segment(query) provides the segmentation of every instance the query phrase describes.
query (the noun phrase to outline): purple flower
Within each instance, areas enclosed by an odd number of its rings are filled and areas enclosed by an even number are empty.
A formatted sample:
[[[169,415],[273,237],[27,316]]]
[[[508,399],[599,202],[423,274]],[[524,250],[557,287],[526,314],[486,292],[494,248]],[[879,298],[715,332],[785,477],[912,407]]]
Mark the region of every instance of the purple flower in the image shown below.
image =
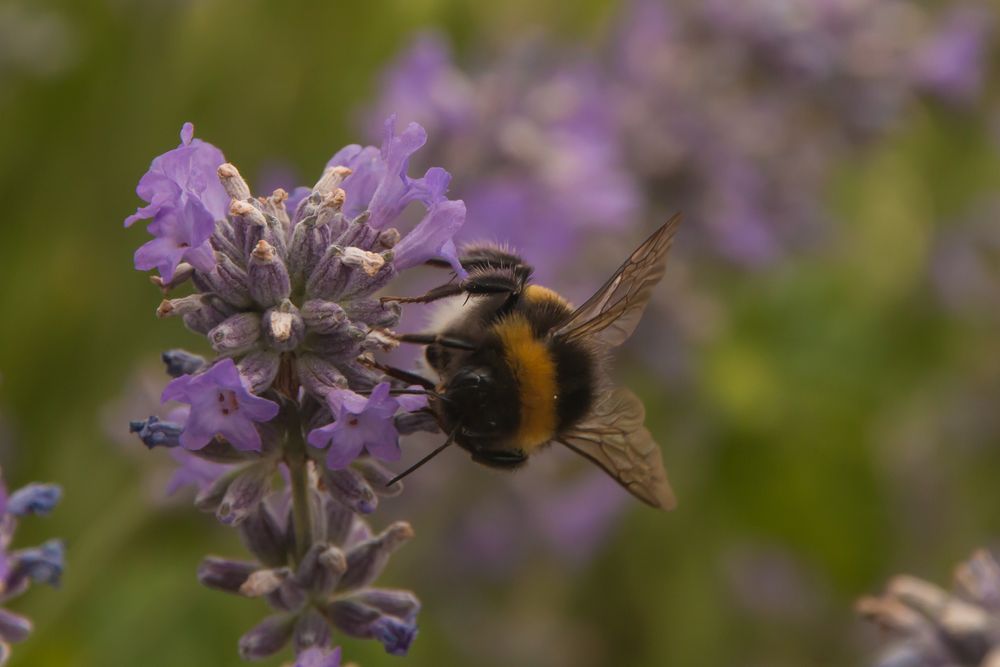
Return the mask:
[[[958,103],[968,103],[975,100],[982,88],[984,77],[985,57],[994,17],[982,6],[964,6],[953,10],[946,16],[942,27],[928,39],[915,56],[914,75],[919,85],[946,100]]]
[[[178,265],[184,260],[203,272],[211,271],[215,264],[214,252],[209,240],[214,230],[216,221],[225,218],[230,200],[216,174],[218,167],[225,162],[223,155],[215,146],[193,138],[193,124],[185,123],[181,131],[181,146],[154,159],[149,170],[140,180],[135,192],[149,204],[140,208],[125,220],[126,228],[141,219],[153,218],[147,229],[155,238],[142,246],[135,252],[135,267],[139,270],[157,269],[165,281],[171,280]]]
[[[312,647],[298,654],[294,667],[340,667],[341,653],[341,648],[337,647],[332,650],[329,650],[316,647]]]
[[[595,64],[566,62],[525,42],[476,78],[466,76],[451,61],[440,36],[423,36],[389,68],[378,109],[399,111],[403,118],[427,124],[435,133],[425,155],[446,157],[459,165],[456,178],[468,204],[470,225],[464,230],[470,238],[496,237],[516,247],[545,247],[547,260],[537,267],[542,280],[559,272],[561,262],[575,259],[579,243],[589,233],[630,225],[638,203],[636,187],[630,174],[624,170],[612,110]],[[431,255],[446,258],[457,268],[450,244],[428,238],[416,252],[409,250],[396,266],[410,266]]]
[[[179,448],[170,449],[170,455],[178,465],[166,485],[166,495],[170,496],[186,486],[194,486],[198,494],[207,489],[223,474],[229,470],[231,466],[210,461],[200,458],[187,450]]]
[[[393,416],[402,407],[409,411],[417,410],[426,399],[421,396],[406,396],[395,398],[389,395],[390,383],[384,382],[377,385],[367,397],[359,395],[348,389],[334,390],[328,393],[327,399],[334,421],[326,426],[315,429],[309,433],[307,440],[310,445],[319,448],[329,447],[326,463],[332,471],[345,468],[365,451],[377,458],[388,461],[395,461],[402,457],[398,442],[399,435],[394,425]]]
[[[279,408],[276,403],[253,395],[248,389],[233,360],[228,358],[218,362],[205,372],[195,375],[186,375],[175,379],[168,384],[161,397],[163,401],[173,400],[191,405],[191,410],[180,438],[181,445],[190,450],[202,449],[217,435],[224,437],[237,449],[259,451],[261,447],[261,437],[253,423],[270,421],[278,414]]]
[[[440,34],[422,34],[417,37],[411,46],[384,75],[379,103],[379,111],[374,117],[384,117],[396,112],[403,118],[420,120],[431,133],[455,131],[475,119],[476,109],[475,91],[471,82],[455,68],[447,41]]]

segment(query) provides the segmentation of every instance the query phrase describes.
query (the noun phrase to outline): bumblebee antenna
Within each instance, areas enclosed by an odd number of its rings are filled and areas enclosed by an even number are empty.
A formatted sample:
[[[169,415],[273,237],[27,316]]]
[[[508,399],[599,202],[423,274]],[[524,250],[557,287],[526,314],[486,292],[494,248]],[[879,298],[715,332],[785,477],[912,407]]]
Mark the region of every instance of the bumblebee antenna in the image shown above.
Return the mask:
[[[404,471],[390,480],[386,484],[387,487],[391,486],[425,464],[449,446],[454,442],[454,438],[460,427],[456,427],[449,435],[445,442]]]

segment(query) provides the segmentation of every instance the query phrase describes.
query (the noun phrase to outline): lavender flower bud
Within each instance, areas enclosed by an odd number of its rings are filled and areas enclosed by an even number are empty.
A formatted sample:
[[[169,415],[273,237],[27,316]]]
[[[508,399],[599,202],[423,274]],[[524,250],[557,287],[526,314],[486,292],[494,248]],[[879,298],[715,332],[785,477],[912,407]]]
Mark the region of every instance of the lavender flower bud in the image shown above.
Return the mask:
[[[280,257],[276,255],[274,246],[261,239],[251,253],[248,268],[249,288],[250,294],[254,301],[262,307],[267,308],[278,304],[290,295],[291,288],[289,275],[284,263]]]
[[[403,482],[397,481],[390,486],[386,484],[396,475],[375,461],[369,458],[362,458],[355,461],[355,466],[377,494],[386,497],[392,497],[397,495],[403,491]]]
[[[394,655],[405,655],[418,632],[415,624],[393,616],[382,614],[377,610],[354,599],[336,600],[323,609],[323,613],[332,624],[347,635],[359,638],[375,638],[382,644],[387,653]]]
[[[285,204],[289,195],[283,188],[276,188],[268,198],[258,198],[264,206],[265,212],[276,218],[284,229],[286,233],[291,227],[291,222]]]
[[[201,308],[184,315],[183,320],[186,327],[196,333],[207,335],[209,331],[235,312],[231,306],[212,294],[204,294],[201,300]]]
[[[212,348],[221,354],[230,355],[235,355],[252,349],[260,337],[261,329],[261,316],[253,312],[240,312],[228,318],[209,332],[208,337]]]
[[[174,349],[163,352],[161,357],[166,367],[167,374],[171,377],[175,378],[184,375],[193,374],[205,366],[206,362],[204,358],[181,349]]]
[[[230,259],[226,254],[216,253],[216,266],[211,272],[207,273],[196,271],[193,276],[194,285],[202,292],[212,292],[227,303],[238,309],[249,308],[253,304],[248,291],[248,278],[246,272]]]
[[[391,249],[397,245],[401,238],[400,232],[394,228],[388,228],[380,232],[377,239],[377,247],[386,250]]]
[[[309,550],[303,558],[295,575],[296,582],[305,590],[310,591],[313,595],[324,596],[328,595],[334,591],[340,579],[347,569],[347,562],[344,554],[338,547],[328,544],[316,543]]]
[[[394,616],[408,622],[414,622],[421,608],[420,602],[412,592],[403,590],[377,589],[369,589],[353,594],[353,598],[388,615]]]
[[[170,280],[165,280],[160,276],[150,276],[150,281],[155,285],[165,292],[167,292],[190,279],[193,274],[195,267],[186,262],[181,262],[177,267],[173,275]]]
[[[294,629],[296,617],[290,614],[278,614],[269,617],[245,634],[239,641],[239,654],[243,660],[259,660],[273,655],[282,649],[290,640]]]
[[[308,598],[307,593],[296,583],[294,579],[290,578],[285,580],[279,588],[266,596],[267,601],[272,607],[286,611],[298,611],[304,606]]]
[[[236,476],[228,488],[216,512],[217,518],[226,525],[238,526],[252,513],[259,507],[262,500],[269,490],[269,477],[272,471],[271,463],[262,463],[249,465],[243,472]]]
[[[290,570],[286,567],[270,569],[263,569],[257,570],[250,575],[241,585],[239,589],[240,594],[247,597],[259,597],[271,594],[279,588],[290,575]]]
[[[325,225],[319,225],[316,216],[312,215],[299,222],[293,230],[287,256],[291,283],[296,289],[301,289],[312,271],[323,256],[330,242],[330,229]]]
[[[305,325],[298,310],[291,301],[286,299],[278,306],[265,311],[261,323],[265,342],[275,350],[284,351],[294,350],[302,341],[305,335]]]
[[[237,265],[243,267],[246,263],[246,256],[242,249],[242,245],[237,246],[235,242],[236,232],[228,219],[223,219],[216,222],[215,228],[210,240],[213,249],[218,253],[223,253]]]
[[[27,618],[4,609],[0,609],[0,641],[8,643],[16,643],[25,640],[32,631],[32,622]],[[0,664],[4,664],[2,658],[0,658]]]
[[[37,583],[44,583],[54,586],[58,586],[64,568],[65,550],[63,543],[59,540],[49,540],[39,547],[21,550],[14,554],[15,564],[9,577],[9,584],[11,588],[15,588],[20,579],[29,579]]]
[[[346,555],[348,568],[338,585],[338,590],[343,591],[364,587],[373,582],[383,570],[393,552],[414,536],[410,525],[405,522],[395,522],[379,535],[353,547]]]
[[[296,655],[312,647],[326,647],[330,641],[330,627],[326,620],[314,609],[309,609],[300,616],[295,626],[293,638],[293,645]]]
[[[273,567],[281,566],[287,562],[292,545],[288,532],[281,527],[266,504],[262,503],[255,512],[251,513],[239,526],[240,535],[246,547],[265,565]]]
[[[347,247],[351,246],[363,249],[370,249],[374,247],[379,236],[380,232],[367,224],[369,217],[369,213],[365,212],[352,221],[341,235],[333,240],[337,245],[343,247]]]
[[[330,390],[341,389],[347,388],[348,384],[347,380],[337,367],[322,357],[314,354],[305,353],[300,355],[296,360],[296,371],[301,385],[309,392],[315,396],[323,399]]]
[[[382,328],[391,328],[398,324],[401,314],[401,306],[397,303],[382,303],[377,299],[359,299],[350,301],[345,304],[345,311],[350,320],[361,321],[371,327]]]
[[[280,355],[276,352],[269,350],[254,350],[242,357],[237,365],[240,373],[249,383],[253,393],[259,394],[271,386],[278,372],[280,365]]]
[[[394,617],[386,615],[379,618],[372,624],[370,630],[373,637],[381,643],[388,654],[398,656],[406,655],[417,634],[417,628],[415,623],[408,623]]]
[[[393,258],[393,251],[387,251],[381,255],[384,262],[380,270],[374,274],[370,274],[364,271],[354,271],[350,274],[349,279],[343,289],[342,298],[347,299],[372,293],[386,286],[397,274],[395,267],[391,262]]]
[[[233,199],[242,200],[251,197],[251,192],[249,186],[243,178],[236,167],[230,163],[224,163],[218,167],[217,172],[220,181],[227,194]]]
[[[368,333],[365,329],[351,325],[342,333],[334,335],[310,335],[307,342],[309,348],[320,354],[329,361],[346,361],[354,359],[360,354],[363,343]],[[342,364],[337,365],[350,382],[351,378]],[[357,386],[352,383],[351,386]]]
[[[49,514],[61,498],[61,488],[53,484],[47,484],[31,483],[12,494],[7,501],[6,511],[15,516],[38,515],[45,515]]]
[[[324,503],[323,509],[326,520],[326,529],[327,539],[338,544],[346,543],[356,520],[356,516],[352,510],[339,501],[329,497]]]
[[[158,306],[156,310],[156,316],[161,319],[167,317],[182,316],[182,317],[195,312],[202,308],[204,299],[203,295],[197,294],[192,294],[184,297],[173,299],[164,299]]]
[[[350,323],[348,315],[340,305],[334,302],[317,299],[313,299],[305,302],[302,307],[301,312],[304,323],[311,333],[330,335],[337,334],[345,330]]]
[[[323,478],[331,495],[345,505],[360,514],[368,514],[374,511],[378,503],[377,496],[361,475],[356,471],[349,467],[338,470],[323,469]]]
[[[342,262],[343,248],[337,245],[330,245],[316,264],[312,272],[306,280],[306,294],[308,298],[333,299],[341,293],[347,281],[347,273]]]
[[[322,194],[328,194],[333,193],[337,190],[339,186],[352,172],[350,168],[338,165],[326,168],[324,172],[313,188],[313,190]]]
[[[251,562],[231,560],[210,556],[203,559],[198,568],[197,575],[199,582],[206,587],[230,593],[239,593],[241,587],[251,574],[259,568],[258,564]]]
[[[158,446],[168,447],[177,447],[180,443],[180,436],[183,431],[183,425],[171,422],[162,422],[155,416],[151,416],[145,421],[131,421],[129,425],[130,433],[136,433],[144,444],[151,449]]]

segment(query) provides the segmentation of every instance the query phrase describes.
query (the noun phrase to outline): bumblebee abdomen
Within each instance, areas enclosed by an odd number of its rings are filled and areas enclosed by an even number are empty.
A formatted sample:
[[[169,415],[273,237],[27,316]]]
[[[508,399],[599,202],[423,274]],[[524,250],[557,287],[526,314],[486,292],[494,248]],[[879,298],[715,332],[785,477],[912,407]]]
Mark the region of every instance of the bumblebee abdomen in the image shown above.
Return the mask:
[[[514,314],[496,323],[492,329],[499,339],[506,364],[515,378],[519,411],[518,427],[511,443],[527,452],[549,441],[555,434],[559,420],[557,405],[558,397],[558,380],[556,363],[544,339],[538,337],[532,324],[520,314]]]

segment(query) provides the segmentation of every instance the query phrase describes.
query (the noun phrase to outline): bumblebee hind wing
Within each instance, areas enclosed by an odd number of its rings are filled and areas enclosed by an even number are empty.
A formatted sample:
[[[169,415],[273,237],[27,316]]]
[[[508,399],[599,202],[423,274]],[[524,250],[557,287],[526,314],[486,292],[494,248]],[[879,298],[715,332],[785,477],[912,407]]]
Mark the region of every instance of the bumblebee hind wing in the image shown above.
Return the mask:
[[[581,424],[559,434],[556,440],[598,465],[634,496],[653,507],[668,510],[675,508],[676,501],[668,481],[659,447],[643,424],[645,415],[643,404],[631,391],[617,387],[595,406],[588,417]]]

